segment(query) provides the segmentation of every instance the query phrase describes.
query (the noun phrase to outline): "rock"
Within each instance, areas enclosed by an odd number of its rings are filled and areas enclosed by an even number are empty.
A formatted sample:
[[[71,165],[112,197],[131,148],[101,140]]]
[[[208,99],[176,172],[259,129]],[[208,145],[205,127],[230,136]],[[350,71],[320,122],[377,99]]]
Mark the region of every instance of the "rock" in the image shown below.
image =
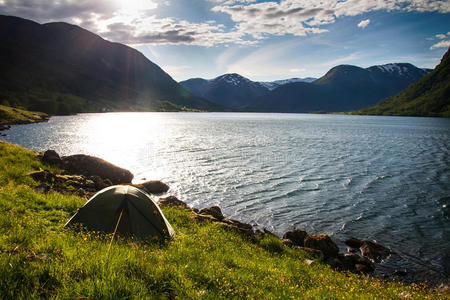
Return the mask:
[[[315,249],[304,247],[295,247],[295,249],[298,249],[304,251],[310,255],[311,256],[319,259],[322,260],[324,259],[324,255],[322,251]]]
[[[372,270],[367,266],[362,264],[355,264],[355,271],[358,273],[364,273],[364,274],[374,271]]]
[[[217,222],[217,219],[212,216],[208,215],[196,214],[194,217],[194,219],[201,222],[206,221]]]
[[[340,259],[339,259],[336,257],[329,257],[325,259],[325,263],[329,265],[332,268],[336,270],[345,270],[344,266]]]
[[[302,229],[299,229],[295,228],[295,229],[288,231],[283,235],[283,239],[286,239],[291,240],[291,241],[293,245],[303,247],[304,245],[304,241],[305,239],[308,235],[306,231]]]
[[[94,175],[89,177],[89,179],[94,183],[96,190],[101,190],[109,186],[105,182],[101,177],[97,175]]]
[[[222,214],[221,210],[218,206],[214,206],[212,207],[201,209],[199,213],[204,215],[208,215],[212,216],[217,219],[219,220],[223,220],[224,218],[223,214]]]
[[[362,246],[363,242],[364,241],[351,237],[345,239],[344,243],[351,248],[360,248]]]
[[[289,239],[282,239],[282,243],[287,247],[292,248],[294,246],[291,240]]]
[[[265,234],[277,237],[274,233],[265,228],[263,230],[264,234]]]
[[[305,259],[305,261],[304,261],[306,265],[310,266],[314,266],[315,265],[315,261],[309,259]]]
[[[161,194],[166,192],[169,190],[169,186],[162,182],[157,180],[151,180],[153,181],[148,181],[141,184],[133,185],[134,186],[142,189],[149,193],[154,194]]]
[[[74,155],[62,157],[63,164],[63,168],[68,172],[72,174],[78,174],[86,176],[91,176],[96,175],[104,179],[108,179],[114,184],[131,183],[133,176],[131,172],[127,170],[114,165],[100,158],[95,157],[87,155],[80,154]]]
[[[339,250],[337,246],[331,239],[328,235],[324,234],[319,234],[321,235],[308,235],[305,240],[304,243],[305,247],[311,248],[319,250],[324,254],[325,258],[330,257],[336,257],[338,254]]]
[[[51,183],[55,181],[56,177],[51,173],[47,171],[37,171],[26,174],[35,180],[41,182],[47,183]]]
[[[50,186],[46,183],[42,183],[33,189],[35,190],[35,191],[39,193],[46,193],[50,190]]]
[[[253,231],[253,226],[249,224],[243,223],[239,221],[226,218],[223,218],[221,221],[225,223],[236,227],[243,230],[249,230]]]
[[[366,273],[370,272],[374,270],[374,266],[372,262],[369,259],[365,258],[353,253],[348,253],[346,254],[339,254],[338,257],[342,263],[344,271],[345,270],[347,270],[352,272],[361,273],[363,269],[359,270],[357,269],[356,265],[363,265],[367,267],[364,269],[364,273]]]
[[[57,152],[53,150],[49,150],[45,151],[42,157],[42,160],[43,162],[53,166],[62,166],[63,162]]]
[[[377,243],[369,241],[364,241],[360,249],[362,256],[366,257],[374,261],[378,261],[385,258],[389,256],[391,252],[390,249],[387,248]]]
[[[114,185],[113,184],[110,179],[106,178],[107,179],[103,179],[104,186],[105,184],[106,186],[107,187]]]
[[[83,188],[79,188],[76,192],[77,195],[81,197],[82,197],[86,196],[86,192]]]
[[[170,196],[168,197],[159,199],[158,203],[160,206],[175,207],[189,209],[191,208],[185,203],[174,196]]]
[[[253,237],[255,233],[254,232],[252,229],[245,228],[239,227],[231,224],[220,222],[216,222],[219,224],[229,229],[234,230],[242,234],[243,234],[248,237]]]

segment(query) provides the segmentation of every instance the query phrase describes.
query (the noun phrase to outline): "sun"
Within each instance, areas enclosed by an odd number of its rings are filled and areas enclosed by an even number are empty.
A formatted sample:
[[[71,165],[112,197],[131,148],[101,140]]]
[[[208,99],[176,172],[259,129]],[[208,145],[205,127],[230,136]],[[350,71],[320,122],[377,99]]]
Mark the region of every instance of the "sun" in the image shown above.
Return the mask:
[[[136,15],[144,11],[153,9],[157,8],[157,3],[151,0],[115,0],[118,5],[122,14],[132,15]]]

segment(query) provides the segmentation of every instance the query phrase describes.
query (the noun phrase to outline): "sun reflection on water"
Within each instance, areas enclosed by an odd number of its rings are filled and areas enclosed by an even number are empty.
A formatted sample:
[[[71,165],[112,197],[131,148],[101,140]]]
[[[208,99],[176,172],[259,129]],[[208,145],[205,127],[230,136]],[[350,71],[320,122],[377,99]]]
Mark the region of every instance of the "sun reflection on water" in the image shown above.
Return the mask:
[[[131,169],[142,169],[135,166],[137,162],[154,165],[154,160],[158,159],[158,150],[162,144],[169,139],[168,133],[163,125],[163,116],[158,114],[132,113],[108,113],[98,115],[94,118],[88,118],[86,123],[80,129],[80,135],[86,137],[85,145],[87,153],[93,154],[124,168]],[[146,171],[145,174],[135,174],[135,182],[145,178],[158,179],[166,177],[165,171],[161,168]]]

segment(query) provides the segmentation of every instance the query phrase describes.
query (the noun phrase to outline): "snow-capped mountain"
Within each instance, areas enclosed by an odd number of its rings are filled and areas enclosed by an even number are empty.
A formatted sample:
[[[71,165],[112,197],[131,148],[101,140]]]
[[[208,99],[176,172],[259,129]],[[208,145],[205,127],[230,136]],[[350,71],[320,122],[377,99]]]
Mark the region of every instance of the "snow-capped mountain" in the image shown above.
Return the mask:
[[[270,90],[273,90],[278,87],[282,85],[291,83],[300,82],[307,82],[309,83],[314,81],[318,78],[307,77],[305,78],[294,78],[282,80],[278,80],[270,82],[258,82],[262,85]]]
[[[205,98],[215,103],[235,108],[240,108],[247,105],[257,98],[269,92],[269,90],[258,82],[254,82],[236,73],[229,74],[225,74],[209,80],[199,78],[195,78],[180,82],[180,84],[187,88],[193,93]]]
[[[392,63],[394,64],[379,65],[365,68],[349,65],[340,65],[331,69],[322,77],[311,83],[300,82],[282,85],[256,100],[244,109],[251,111],[282,112],[341,111],[357,110],[372,105],[397,93],[406,88],[411,84],[419,80],[430,72],[426,69],[421,69],[407,63]]]
[[[411,64],[407,63],[388,63],[390,64],[379,65],[373,66],[366,69],[373,74],[382,72],[376,76],[392,76],[398,78],[407,78],[416,81],[433,70],[428,69],[424,69],[418,68]]]

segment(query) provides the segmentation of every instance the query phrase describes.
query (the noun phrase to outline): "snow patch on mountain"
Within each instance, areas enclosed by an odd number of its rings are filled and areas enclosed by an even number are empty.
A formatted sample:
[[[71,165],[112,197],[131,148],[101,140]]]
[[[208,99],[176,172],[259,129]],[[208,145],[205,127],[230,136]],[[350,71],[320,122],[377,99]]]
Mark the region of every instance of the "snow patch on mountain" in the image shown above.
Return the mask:
[[[230,73],[232,74],[225,74],[210,80],[208,81],[213,82],[222,82],[236,86],[238,86],[244,83],[249,83],[252,81],[240,75],[235,73]]]
[[[301,82],[307,82],[309,83],[314,81],[318,78],[314,78],[308,77],[306,78],[295,78],[280,80],[278,80],[270,82],[258,82],[262,85],[270,90],[272,90],[282,85],[290,83]]]

